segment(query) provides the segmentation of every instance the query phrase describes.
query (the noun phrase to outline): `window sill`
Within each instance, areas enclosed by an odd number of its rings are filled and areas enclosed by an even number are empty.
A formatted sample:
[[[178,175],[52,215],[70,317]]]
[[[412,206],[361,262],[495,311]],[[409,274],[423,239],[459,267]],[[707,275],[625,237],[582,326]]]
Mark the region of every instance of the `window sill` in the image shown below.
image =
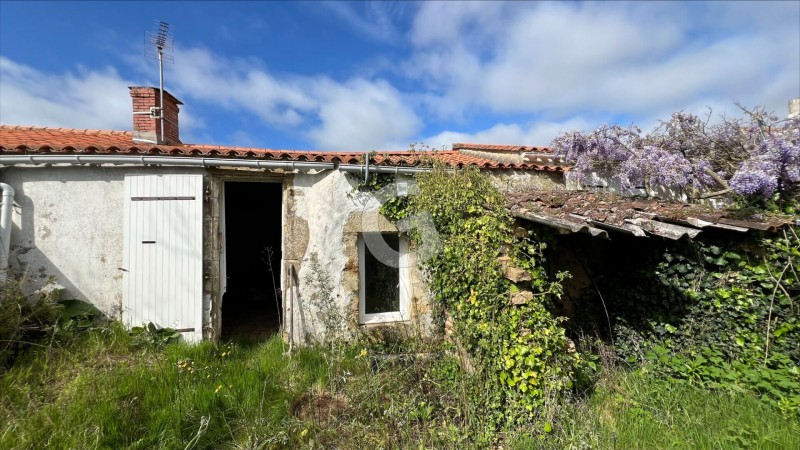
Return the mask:
[[[383,325],[394,324],[402,324],[411,322],[410,318],[395,317],[397,318],[389,317],[373,317],[371,318],[365,318],[359,321],[359,326]]]

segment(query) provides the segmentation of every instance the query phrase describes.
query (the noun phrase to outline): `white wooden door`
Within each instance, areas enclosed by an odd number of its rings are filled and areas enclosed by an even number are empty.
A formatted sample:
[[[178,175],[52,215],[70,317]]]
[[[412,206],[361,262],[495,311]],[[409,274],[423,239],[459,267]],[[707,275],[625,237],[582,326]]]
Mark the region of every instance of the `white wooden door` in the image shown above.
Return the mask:
[[[125,177],[124,271],[123,319],[127,326],[137,326],[151,322],[159,327],[168,327],[180,330],[187,341],[194,342],[202,340],[202,244],[203,175],[171,175],[138,175]]]

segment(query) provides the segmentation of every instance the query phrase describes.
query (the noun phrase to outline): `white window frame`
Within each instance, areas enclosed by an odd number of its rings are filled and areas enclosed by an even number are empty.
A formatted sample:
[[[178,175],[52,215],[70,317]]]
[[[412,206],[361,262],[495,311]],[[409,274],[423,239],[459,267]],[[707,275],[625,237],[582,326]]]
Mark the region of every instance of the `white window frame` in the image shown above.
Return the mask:
[[[401,322],[410,320],[410,301],[411,295],[410,272],[410,258],[408,252],[408,241],[404,238],[400,236],[399,243],[399,278],[399,311],[369,314],[365,312],[365,255],[367,250],[363,236],[359,233],[358,242],[359,268],[359,277],[360,281],[359,292],[359,320],[360,324],[371,324],[395,322]]]

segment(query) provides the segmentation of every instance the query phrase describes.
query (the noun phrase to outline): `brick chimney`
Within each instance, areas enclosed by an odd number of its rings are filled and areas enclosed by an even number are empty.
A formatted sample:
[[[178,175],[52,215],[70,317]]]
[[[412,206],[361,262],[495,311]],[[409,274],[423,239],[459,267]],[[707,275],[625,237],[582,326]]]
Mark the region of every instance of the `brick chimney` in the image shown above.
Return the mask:
[[[164,135],[161,137],[161,124],[159,119],[160,89],[153,87],[129,87],[133,105],[133,139],[138,140],[154,142],[158,144],[180,144],[178,115],[181,102],[165,90],[164,95]]]

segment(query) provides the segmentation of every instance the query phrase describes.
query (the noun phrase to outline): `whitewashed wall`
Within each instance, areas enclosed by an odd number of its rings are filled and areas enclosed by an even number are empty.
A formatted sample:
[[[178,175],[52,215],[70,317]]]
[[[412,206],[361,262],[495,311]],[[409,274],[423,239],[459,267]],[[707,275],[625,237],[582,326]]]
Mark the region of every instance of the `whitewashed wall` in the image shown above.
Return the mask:
[[[0,179],[15,188],[15,197],[10,260],[12,272],[23,276],[25,291],[32,292],[44,286],[51,278],[66,288],[67,296],[90,302],[110,317],[119,317],[123,295],[123,260],[124,174],[147,174],[158,173],[159,169],[145,168],[55,166],[51,167],[21,167],[17,166],[0,170]],[[205,173],[202,169],[170,169],[171,173]]]
[[[203,169],[179,168],[103,167],[18,167],[0,169],[0,179],[16,189],[10,260],[12,270],[23,276],[26,291],[32,292],[44,286],[51,278],[65,287],[68,296],[91,302],[110,317],[119,317],[123,300],[124,179],[126,174],[137,175],[165,173],[182,174],[207,174]],[[318,305],[310,301],[312,293],[308,281],[311,277],[310,255],[316,254],[322,271],[330,280],[330,294],[346,318],[348,332],[356,331],[359,287],[357,237],[362,231],[394,231],[395,227],[372,208],[364,208],[371,195],[354,192],[355,179],[339,171],[325,171],[317,174],[301,172],[289,176],[284,194],[285,212],[283,278],[284,296],[290,295],[286,268],[293,264],[298,270],[297,302],[290,304],[294,340],[301,342],[325,332],[320,325]],[[413,292],[411,320],[404,324],[424,334],[429,332],[431,324],[428,291],[420,271],[414,266],[410,274]],[[510,171],[496,174],[495,180],[502,189],[512,191],[561,187],[558,179],[551,175],[531,177],[527,174]],[[204,324],[209,321],[211,295],[203,295]]]
[[[628,187],[619,177],[593,173],[584,181],[579,181],[576,174],[572,172],[565,173],[566,189],[571,190],[584,190],[592,192],[598,192],[615,194],[628,197],[644,197],[657,198],[669,201],[687,203],[691,201],[685,189],[667,187],[659,185],[652,187],[649,192],[642,187]],[[694,201],[716,208],[723,208],[730,200],[722,197]],[[720,188],[705,188],[700,191],[700,194],[713,191]]]

